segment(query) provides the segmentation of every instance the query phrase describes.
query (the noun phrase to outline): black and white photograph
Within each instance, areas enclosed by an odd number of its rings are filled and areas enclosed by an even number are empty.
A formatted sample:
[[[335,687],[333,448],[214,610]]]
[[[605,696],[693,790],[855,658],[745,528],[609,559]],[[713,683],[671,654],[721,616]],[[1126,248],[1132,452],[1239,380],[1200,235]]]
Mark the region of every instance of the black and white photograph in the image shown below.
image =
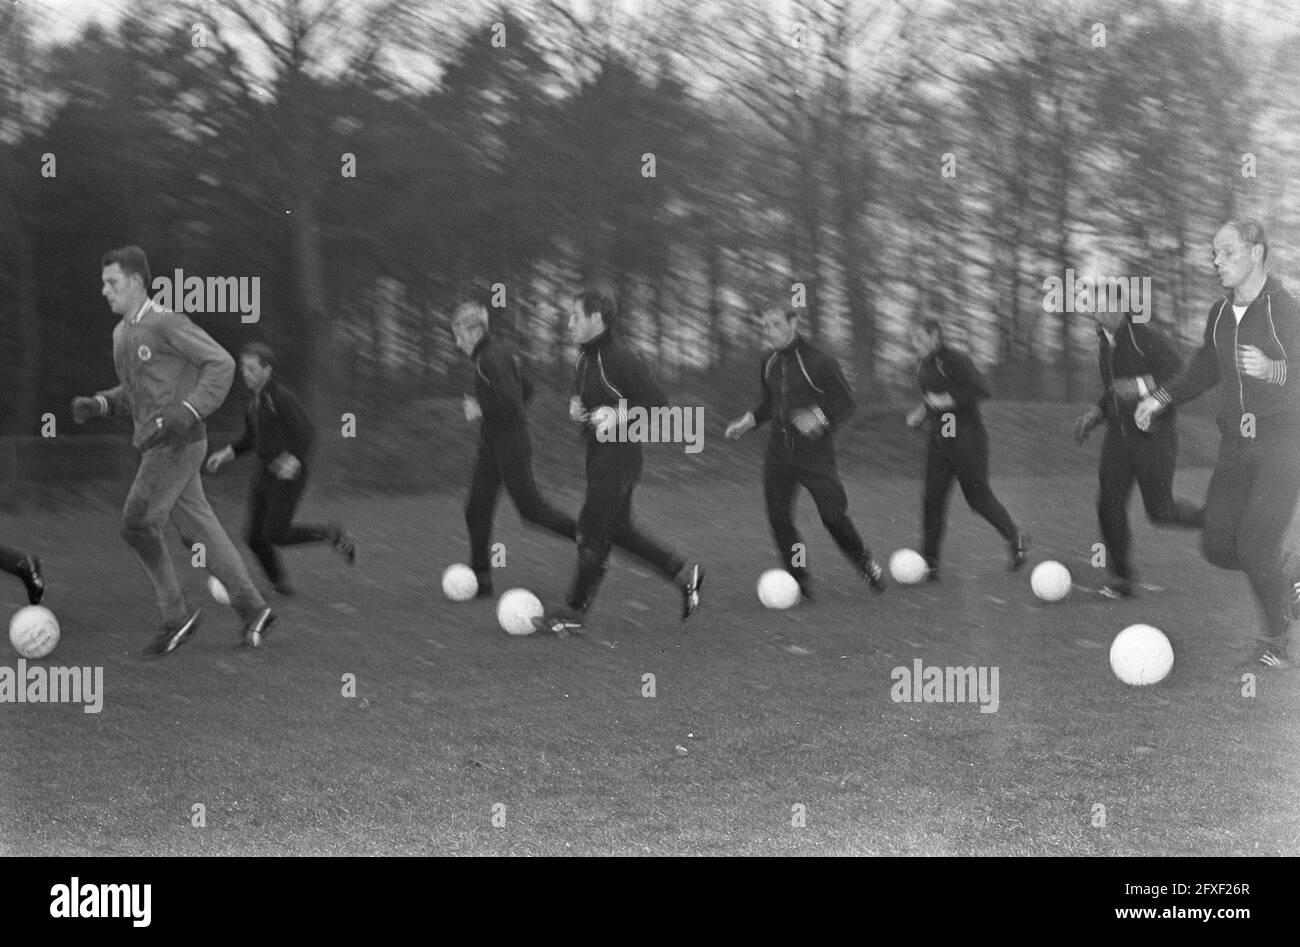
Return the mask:
[[[0,30],[0,614],[9,630],[0,669],[0,856],[90,858],[31,909],[50,918],[149,917],[143,892],[116,893],[93,859],[246,856],[908,857],[1187,859],[1300,856],[1300,5],[1255,0],[2,0]],[[1180,871],[1176,862],[1088,893],[1089,911],[1107,917],[1250,920],[1254,892],[1242,874]]]

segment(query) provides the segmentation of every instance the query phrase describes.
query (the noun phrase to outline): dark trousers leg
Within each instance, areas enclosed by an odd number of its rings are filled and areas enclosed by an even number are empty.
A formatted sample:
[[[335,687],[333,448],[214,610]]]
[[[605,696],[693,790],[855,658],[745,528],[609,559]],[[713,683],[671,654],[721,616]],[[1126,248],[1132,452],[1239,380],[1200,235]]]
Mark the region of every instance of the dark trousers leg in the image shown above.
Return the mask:
[[[994,527],[1003,538],[1009,542],[1016,538],[1017,529],[1008,512],[996,497],[989,483],[989,455],[987,433],[981,428],[960,434],[956,440],[955,474],[968,505]]]
[[[847,514],[847,494],[838,475],[833,455],[805,457],[796,470],[798,482],[808,490],[816,505],[821,520],[840,550],[858,570],[864,569],[870,555],[854,524]]]
[[[794,523],[795,493],[798,483],[792,464],[770,449],[765,458],[763,480],[766,510],[779,558],[795,578],[802,583],[807,577],[806,551],[801,551],[801,540]]]
[[[1206,493],[1201,544],[1202,553],[1206,560],[1217,567],[1230,570],[1238,570],[1242,568],[1238,558],[1237,540],[1239,528],[1249,491],[1249,476],[1241,440],[1235,437],[1225,437],[1221,442],[1217,461]]]
[[[669,581],[675,581],[686,564],[684,559],[657,539],[642,531],[635,525],[632,515],[632,500],[633,492],[630,488],[625,495],[622,507],[615,520],[610,540],[614,546],[638,558],[653,568]]]
[[[572,517],[549,504],[542,496],[536,484],[532,468],[531,446],[526,431],[506,444],[495,444],[499,475],[521,518],[526,523],[544,529],[570,540],[575,540],[577,533],[577,524]]]
[[[923,557],[932,568],[938,565],[942,540],[946,524],[946,514],[954,473],[948,454],[942,447],[931,441],[927,451],[923,493]]]
[[[1131,581],[1132,573],[1130,558],[1131,535],[1127,509],[1136,475],[1136,444],[1114,428],[1109,428],[1103,443],[1099,471],[1099,492],[1097,504],[1098,520],[1106,553],[1109,572],[1119,578]]]
[[[1275,642],[1285,642],[1289,626],[1285,604],[1289,588],[1300,576],[1300,518],[1297,507],[1300,496],[1300,458],[1296,450],[1300,443],[1274,441],[1249,448],[1248,469],[1252,469],[1249,492],[1242,510],[1237,533],[1237,554],[1241,567],[1246,573],[1265,624],[1263,637]]]
[[[328,524],[295,522],[294,518],[307,484],[307,467],[300,467],[298,475],[290,480],[276,479],[269,492],[269,500],[265,518],[264,530],[271,543],[276,547],[321,543],[332,540],[332,532]]]
[[[16,576],[21,576],[20,564],[27,558],[27,553],[0,544],[0,570]]]
[[[493,519],[501,484],[500,469],[491,447],[486,440],[481,440],[471,481],[471,485],[465,508],[465,518],[470,541],[471,567],[481,582],[491,574],[489,550]]]
[[[1204,523],[1204,509],[1192,501],[1174,497],[1173,488],[1178,446],[1176,425],[1164,424],[1152,435],[1136,434],[1136,478],[1148,518],[1157,525],[1198,530]]]
[[[684,560],[656,540],[635,528],[631,514],[632,494],[641,472],[640,459],[616,458],[588,464],[587,494],[577,524],[578,568],[566,602],[569,608],[580,614],[589,609],[605,573],[611,548],[615,545],[645,562],[670,581],[674,580],[685,564]]]

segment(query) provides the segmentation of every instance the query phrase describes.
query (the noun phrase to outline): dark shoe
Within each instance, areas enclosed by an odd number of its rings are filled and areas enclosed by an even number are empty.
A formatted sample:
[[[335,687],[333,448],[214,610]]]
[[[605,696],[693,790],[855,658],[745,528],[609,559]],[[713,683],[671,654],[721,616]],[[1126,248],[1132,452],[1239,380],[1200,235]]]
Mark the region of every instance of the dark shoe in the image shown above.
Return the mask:
[[[18,564],[19,574],[26,588],[30,605],[39,605],[45,590],[45,584],[41,571],[41,560],[33,555],[29,555]]]
[[[477,599],[494,598],[494,594],[493,585],[490,579],[488,580],[479,580],[478,587],[475,597]]]
[[[199,627],[201,615],[201,609],[196,609],[188,618],[179,623],[164,625],[161,631],[151,644],[146,647],[145,653],[159,656],[168,654],[175,650],[189,638]]]
[[[566,611],[540,616],[533,619],[533,624],[536,631],[566,637],[572,633],[577,633],[583,631],[583,623],[581,618]]]
[[[940,580],[940,573],[938,565],[931,565],[926,568],[926,582],[936,582]]]
[[[269,607],[264,607],[253,620],[246,625],[243,632],[243,646],[251,648],[259,648],[270,631],[276,617]]]
[[[1030,537],[1019,530],[1010,544],[1010,556],[1009,571],[1016,571],[1023,567],[1027,561],[1030,542]]]
[[[350,566],[355,564],[356,544],[352,537],[345,532],[339,524],[332,524],[331,529],[331,540],[334,550],[341,554]]]
[[[1135,593],[1132,584],[1129,580],[1116,578],[1106,583],[1099,591],[1102,596],[1113,600],[1128,599],[1134,597]]]
[[[688,620],[699,606],[702,588],[705,576],[705,570],[697,563],[687,568],[685,580],[682,586],[683,601],[682,622]]]
[[[887,587],[884,568],[874,559],[868,559],[863,569],[863,575],[876,593],[882,593]]]

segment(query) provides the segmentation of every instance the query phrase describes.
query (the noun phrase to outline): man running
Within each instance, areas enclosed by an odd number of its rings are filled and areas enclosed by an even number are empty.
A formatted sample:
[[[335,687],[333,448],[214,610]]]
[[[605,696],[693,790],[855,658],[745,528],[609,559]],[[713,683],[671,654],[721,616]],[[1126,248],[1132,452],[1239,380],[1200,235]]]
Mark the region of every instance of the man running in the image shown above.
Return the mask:
[[[758,313],[765,339],[772,348],[762,356],[760,367],[761,400],[753,410],[730,423],[725,436],[737,440],[759,425],[771,421],[771,434],[764,462],[763,477],[767,515],[781,562],[797,581],[803,596],[811,601],[812,589],[805,549],[793,520],[796,491],[801,485],[811,494],[823,524],[843,554],[878,594],[886,589],[883,568],[870,554],[847,512],[847,495],[837,471],[833,434],[854,410],[851,392],[836,360],[803,337],[798,330],[798,311],[775,303]]]
[[[1261,629],[1254,663],[1276,669],[1290,668],[1300,611],[1300,307],[1276,277],[1265,272],[1268,244],[1261,224],[1250,218],[1224,224],[1213,239],[1214,263],[1226,296],[1210,306],[1202,344],[1180,375],[1142,400],[1134,416],[1139,427],[1146,431],[1160,411],[1192,399],[1221,382],[1225,383],[1217,422],[1221,435],[1219,455],[1206,495],[1201,548],[1206,559],[1217,567],[1245,572],[1260,615]]]
[[[1154,325],[1136,323],[1123,311],[1097,311],[1092,316],[1097,325],[1100,370],[1104,390],[1097,403],[1075,422],[1076,441],[1083,443],[1093,428],[1104,421],[1108,424],[1099,465],[1098,518],[1111,577],[1100,593],[1111,599],[1130,598],[1134,593],[1134,573],[1130,559],[1131,536],[1127,508],[1135,481],[1139,488],[1148,517],[1154,524],[1191,529],[1202,527],[1203,510],[1190,501],[1175,498],[1172,493],[1178,445],[1173,409],[1155,421],[1147,433],[1139,430],[1130,415],[1139,399],[1173,378],[1182,369],[1182,360],[1171,342]]]
[[[276,355],[265,343],[251,342],[241,348],[240,363],[241,376],[250,393],[243,435],[235,442],[209,456],[205,468],[214,475],[224,464],[252,450],[260,462],[250,498],[247,541],[277,593],[287,596],[294,594],[276,547],[329,542],[350,565],[355,563],[356,544],[338,523],[318,524],[294,522],[294,516],[308,481],[308,456],[316,437],[316,428],[292,392],[273,377]]]
[[[480,421],[479,447],[465,513],[471,548],[471,566],[478,580],[478,598],[494,595],[489,555],[494,511],[503,485],[523,521],[548,530],[573,542],[578,530],[573,518],[547,503],[538,490],[532,470],[532,446],[527,425],[526,404],[533,394],[533,385],[521,369],[515,354],[505,343],[489,333],[489,314],[485,306],[470,301],[459,306],[453,316],[453,329],[456,345],[470,360],[474,369],[475,395],[465,395],[464,406],[467,421]]]
[[[112,414],[130,414],[134,422],[133,444],[141,453],[141,462],[123,510],[121,534],[135,552],[154,589],[163,624],[146,653],[164,656],[177,648],[197,630],[202,611],[188,605],[162,535],[169,520],[187,540],[205,544],[208,569],[228,590],[234,607],[244,622],[243,644],[258,648],[276,618],[253,584],[241,558],[210,507],[202,488],[199,471],[207,451],[205,419],[223,403],[233,380],[234,362],[229,354],[186,316],[154,305],[148,294],[150,272],[146,254],[136,245],[107,252],[102,261],[102,291],[112,311],[121,318],[113,334],[114,361],[120,384],[90,397],[73,398],[73,418],[79,424],[91,417]]]
[[[580,630],[605,572],[612,545],[641,558],[665,578],[676,583],[682,595],[682,621],[688,620],[698,607],[705,573],[699,563],[688,565],[682,557],[633,526],[631,512],[633,492],[643,469],[643,447],[637,440],[619,440],[620,420],[632,408],[666,407],[666,396],[641,361],[614,336],[618,307],[612,293],[594,289],[579,293],[571,303],[569,330],[582,349],[575,370],[575,393],[570,403],[570,417],[582,426],[586,445],[587,492],[577,525],[578,566],[564,606],[535,620],[537,629],[562,634]]]

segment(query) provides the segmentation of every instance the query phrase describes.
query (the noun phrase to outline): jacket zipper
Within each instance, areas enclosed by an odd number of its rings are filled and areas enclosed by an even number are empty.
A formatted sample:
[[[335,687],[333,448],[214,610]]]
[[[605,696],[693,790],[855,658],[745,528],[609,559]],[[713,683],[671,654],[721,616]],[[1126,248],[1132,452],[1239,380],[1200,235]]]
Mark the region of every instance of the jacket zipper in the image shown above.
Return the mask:
[[[1113,388],[1115,379],[1114,366],[1114,357],[1116,345],[1108,341],[1108,365],[1110,386],[1112,399],[1114,405],[1116,416],[1120,421],[1122,435],[1127,433],[1124,416],[1118,397]]]
[[[783,433],[789,450],[793,451],[793,439],[789,427],[788,376],[788,360],[783,354],[781,358],[782,370],[782,405],[785,416],[782,420]]]
[[[1241,320],[1234,319],[1234,342],[1232,350],[1232,356],[1238,384],[1239,394],[1239,402],[1241,410],[1241,414],[1244,419],[1245,412],[1244,397],[1244,389],[1241,376],[1241,372],[1238,357],[1238,341],[1240,322],[1245,318],[1248,313],[1248,306],[1247,311],[1242,314]],[[1238,436],[1241,432],[1241,420],[1239,417],[1238,428]]]

